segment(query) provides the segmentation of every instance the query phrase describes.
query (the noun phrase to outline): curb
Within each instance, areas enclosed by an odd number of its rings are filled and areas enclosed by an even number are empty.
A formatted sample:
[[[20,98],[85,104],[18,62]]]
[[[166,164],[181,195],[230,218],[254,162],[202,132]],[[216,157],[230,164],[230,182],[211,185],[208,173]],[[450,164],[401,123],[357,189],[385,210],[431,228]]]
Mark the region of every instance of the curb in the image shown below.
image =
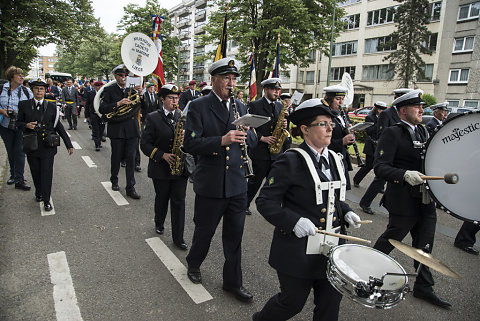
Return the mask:
[[[7,172],[8,162],[7,153],[3,140],[1,140],[0,147],[0,193],[2,192],[5,184],[5,179]]]

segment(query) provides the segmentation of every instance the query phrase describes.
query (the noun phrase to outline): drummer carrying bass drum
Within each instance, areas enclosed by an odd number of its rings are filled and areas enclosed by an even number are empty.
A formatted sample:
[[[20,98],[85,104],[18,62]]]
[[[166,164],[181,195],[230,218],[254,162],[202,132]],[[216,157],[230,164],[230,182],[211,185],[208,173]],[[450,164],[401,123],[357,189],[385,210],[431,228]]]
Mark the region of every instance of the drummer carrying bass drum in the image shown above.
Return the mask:
[[[435,203],[430,198],[423,184],[424,180],[420,176],[422,162],[421,157],[422,148],[428,137],[428,131],[421,125],[423,110],[422,90],[414,90],[394,100],[392,105],[396,107],[401,121],[395,125],[384,129],[377,146],[375,157],[374,170],[377,177],[387,180],[387,188],[380,203],[389,211],[389,222],[386,230],[375,243],[374,248],[386,254],[390,253],[394,248],[387,239],[392,239],[400,241],[409,233],[411,234],[413,247],[431,252],[433,245],[436,223],[436,216]],[[433,277],[428,267],[422,265],[419,271],[414,285],[413,296],[427,301],[442,308],[449,308],[451,304],[437,295],[433,289],[434,282]],[[414,267],[418,268],[419,263],[415,261]]]
[[[342,297],[327,280],[326,269],[328,258],[320,253],[307,254],[307,243],[313,242],[317,229],[345,233],[345,227],[352,225],[358,229],[360,219],[345,202],[339,200],[344,197],[346,181],[340,157],[328,149],[332,134],[332,129],[335,125],[331,111],[323,105],[320,99],[311,99],[304,102],[289,116],[289,120],[298,127],[292,129],[292,136],[302,136],[305,141],[298,149],[288,151],[279,157],[274,164],[256,201],[257,208],[261,215],[275,227],[270,253],[269,263],[277,271],[281,292],[273,296],[260,311],[253,315],[253,320],[275,321],[288,320],[300,312],[303,308],[312,288],[314,289],[314,300],[315,306],[313,320],[326,320],[330,321],[338,319],[339,305]],[[333,246],[338,244],[338,238],[334,237],[329,243]],[[332,198],[332,205],[328,206],[329,193]],[[330,189],[324,187],[331,185]]]

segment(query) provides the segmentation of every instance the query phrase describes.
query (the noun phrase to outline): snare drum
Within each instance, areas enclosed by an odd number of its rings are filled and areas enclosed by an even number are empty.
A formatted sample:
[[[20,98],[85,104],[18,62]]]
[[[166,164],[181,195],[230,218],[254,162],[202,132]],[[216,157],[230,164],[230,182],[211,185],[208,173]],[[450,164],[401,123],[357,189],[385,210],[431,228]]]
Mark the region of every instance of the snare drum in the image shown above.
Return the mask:
[[[366,246],[354,244],[344,244],[331,249],[328,256],[329,260],[327,264],[327,277],[332,286],[341,293],[348,296],[354,301],[359,303],[367,307],[384,309],[388,309],[398,304],[409,290],[408,285],[408,278],[405,271],[401,265],[389,256],[377,250]],[[403,275],[389,275],[383,276],[387,273],[395,273]],[[377,282],[383,278],[383,282]]]
[[[480,171],[478,167],[480,163],[480,111],[474,111],[452,117],[436,128],[434,133],[425,146],[423,164],[423,174],[434,176],[442,176],[448,173],[457,173],[459,177],[458,184],[447,184],[443,181],[438,181],[431,180],[427,181],[429,193],[432,197],[447,213],[466,221],[480,221],[479,201],[480,177]]]

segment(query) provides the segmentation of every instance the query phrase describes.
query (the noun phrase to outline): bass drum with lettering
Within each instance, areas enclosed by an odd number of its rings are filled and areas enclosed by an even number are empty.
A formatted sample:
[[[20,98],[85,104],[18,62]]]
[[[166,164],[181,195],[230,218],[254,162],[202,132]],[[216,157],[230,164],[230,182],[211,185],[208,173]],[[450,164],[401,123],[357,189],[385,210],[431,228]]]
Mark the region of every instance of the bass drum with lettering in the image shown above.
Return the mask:
[[[437,127],[424,148],[423,173],[429,176],[442,176],[448,173],[456,173],[459,177],[458,184],[447,184],[442,180],[427,180],[427,186],[428,190],[433,199],[448,213],[465,221],[476,222],[480,221],[480,124],[480,111],[474,111],[459,115],[447,120],[441,125]]]

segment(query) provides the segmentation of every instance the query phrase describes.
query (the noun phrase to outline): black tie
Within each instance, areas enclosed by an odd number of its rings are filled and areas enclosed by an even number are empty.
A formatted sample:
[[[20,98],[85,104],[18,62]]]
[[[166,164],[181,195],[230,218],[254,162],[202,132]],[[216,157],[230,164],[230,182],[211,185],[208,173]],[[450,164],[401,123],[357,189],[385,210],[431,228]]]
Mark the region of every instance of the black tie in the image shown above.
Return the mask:
[[[414,131],[415,133],[416,139],[421,142],[423,142],[422,137],[420,133],[420,131],[418,127],[419,126],[416,126]]]
[[[150,94],[152,104],[153,103],[155,102],[154,95],[152,94]]]
[[[275,116],[275,103],[273,102],[269,105],[271,105],[272,111],[272,115]]]
[[[324,166],[325,170],[329,170],[330,168],[329,164],[326,158],[322,156],[320,158],[320,164]]]
[[[39,102],[37,102],[36,106],[37,110],[40,110],[41,108],[41,103]]]

